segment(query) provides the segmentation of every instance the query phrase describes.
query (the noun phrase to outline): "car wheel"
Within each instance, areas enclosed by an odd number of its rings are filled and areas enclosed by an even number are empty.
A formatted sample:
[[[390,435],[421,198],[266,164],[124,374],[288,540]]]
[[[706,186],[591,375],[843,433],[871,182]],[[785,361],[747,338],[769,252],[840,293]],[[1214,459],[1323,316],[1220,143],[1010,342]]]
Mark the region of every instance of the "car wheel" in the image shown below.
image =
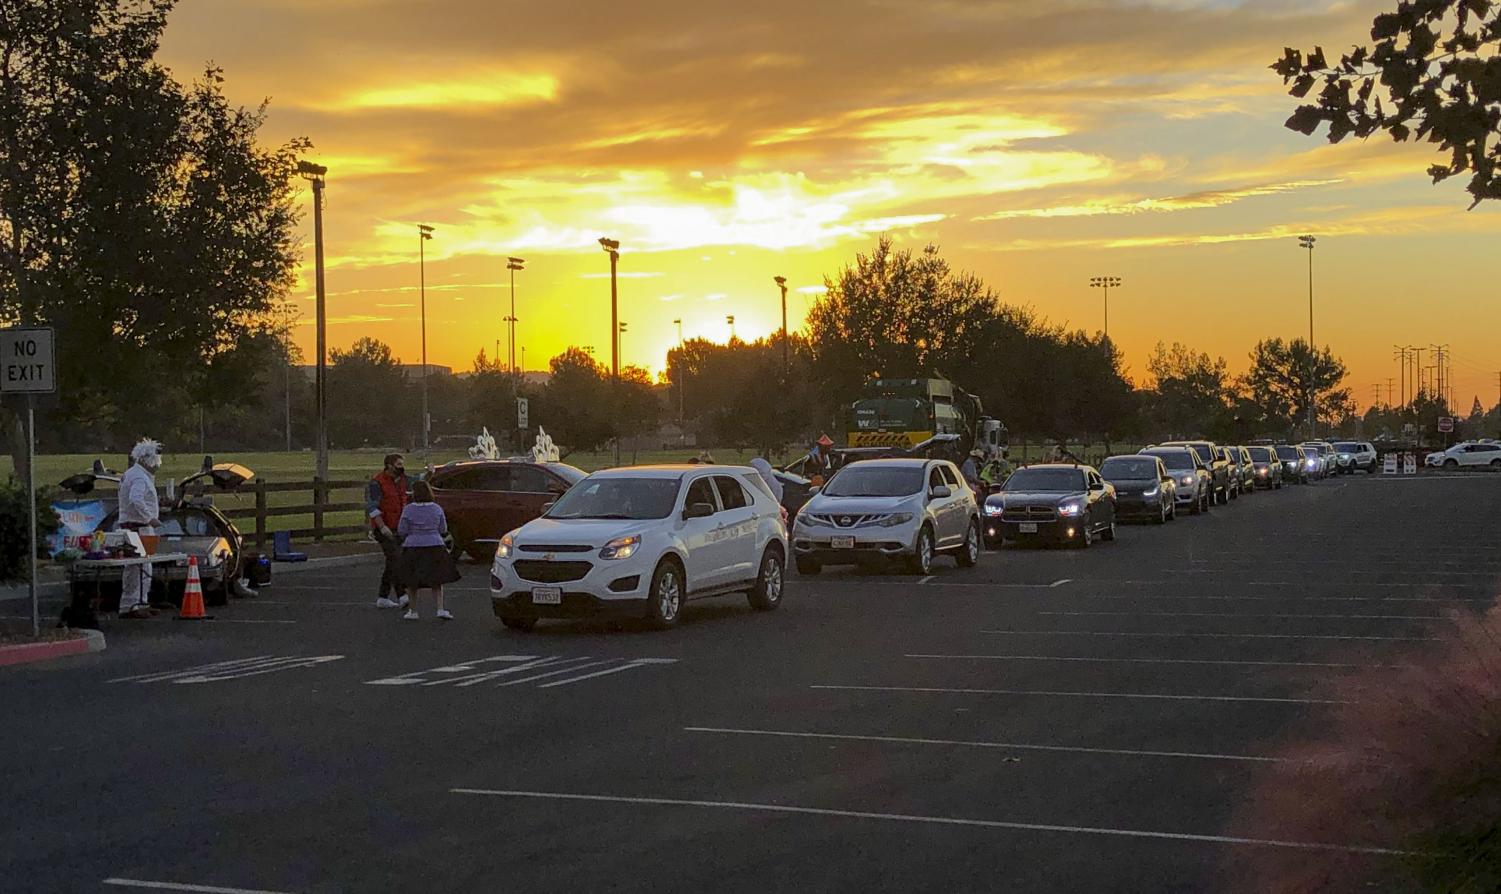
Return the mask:
[[[963,547],[955,555],[958,567],[969,568],[978,564],[981,550],[979,522],[972,520],[968,529]]]
[[[770,611],[775,609],[781,604],[785,582],[785,570],[783,557],[779,548],[774,545],[768,547],[764,553],[755,587],[748,594],[750,605],[755,609],[762,611]]]
[[[1115,521],[1112,519],[1107,528],[1104,529],[1101,533],[1101,539],[1108,542],[1113,542],[1116,538],[1116,528]]]
[[[500,622],[508,629],[520,632],[529,632],[533,630],[537,623],[538,619],[530,617],[503,617]]]
[[[1488,464],[1493,468],[1501,468],[1501,458],[1494,459]]]
[[[1198,497],[1194,501],[1190,508],[1190,515],[1197,515],[1201,513],[1203,506],[1202,497]]]
[[[933,531],[925,524],[919,531],[913,554],[908,560],[909,571],[914,574],[923,575],[930,574],[934,548]]]
[[[1449,458],[1443,461],[1443,466],[1447,468],[1452,468],[1458,466],[1458,461],[1452,458]]]
[[[665,559],[658,566],[652,577],[648,600],[648,619],[654,628],[661,630],[669,629],[678,623],[684,600],[684,583],[680,567],[672,559]]]
[[[822,565],[817,559],[802,557],[798,557],[795,561],[795,566],[799,574],[812,576],[820,573],[822,569]]]
[[[1076,543],[1077,547],[1081,549],[1086,549],[1092,546],[1093,542],[1093,531],[1091,526],[1086,523],[1082,528],[1082,532]]]

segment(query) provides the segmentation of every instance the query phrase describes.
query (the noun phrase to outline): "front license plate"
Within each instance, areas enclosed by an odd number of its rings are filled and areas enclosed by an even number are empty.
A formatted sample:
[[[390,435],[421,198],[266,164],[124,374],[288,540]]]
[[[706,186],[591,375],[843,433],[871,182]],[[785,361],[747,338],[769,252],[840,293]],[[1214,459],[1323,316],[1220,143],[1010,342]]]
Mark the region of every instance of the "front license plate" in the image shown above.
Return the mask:
[[[1019,523],[1019,533],[1038,533],[1038,525],[1035,523]]]
[[[532,600],[533,604],[544,605],[561,605],[562,592],[561,588],[555,587],[537,587],[532,589]]]
[[[853,549],[855,545],[855,538],[852,536],[836,536],[831,538],[831,548],[836,549]]]

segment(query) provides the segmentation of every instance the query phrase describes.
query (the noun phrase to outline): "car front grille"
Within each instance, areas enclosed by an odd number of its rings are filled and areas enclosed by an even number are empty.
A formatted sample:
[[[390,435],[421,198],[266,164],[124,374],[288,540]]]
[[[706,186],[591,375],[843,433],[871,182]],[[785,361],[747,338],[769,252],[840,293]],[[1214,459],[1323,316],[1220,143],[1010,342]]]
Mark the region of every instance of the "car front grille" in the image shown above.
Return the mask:
[[[589,561],[572,561],[558,562],[535,560],[519,560],[512,563],[512,568],[516,575],[525,580],[541,583],[560,583],[580,580],[586,576],[593,567]]]
[[[556,545],[532,544],[518,546],[519,551],[526,552],[549,553],[569,553],[588,552],[592,550],[593,546],[572,544]]]
[[[811,516],[811,518],[825,525],[844,529],[867,527],[878,523],[888,516],[885,514],[821,514]]]
[[[1056,519],[1057,515],[1054,508],[1046,506],[1025,506],[1021,507],[1006,507],[1002,512],[1002,521],[1024,522],[1029,521],[1051,521]]]

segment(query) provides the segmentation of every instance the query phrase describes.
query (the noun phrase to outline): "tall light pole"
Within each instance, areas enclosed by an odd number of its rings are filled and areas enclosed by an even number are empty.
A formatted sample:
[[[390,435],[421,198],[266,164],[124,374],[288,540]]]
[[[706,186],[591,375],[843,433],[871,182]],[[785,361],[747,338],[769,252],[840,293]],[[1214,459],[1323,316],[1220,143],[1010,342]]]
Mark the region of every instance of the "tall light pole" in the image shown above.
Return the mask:
[[[1117,276],[1096,276],[1089,279],[1090,287],[1103,289],[1104,299],[1104,323],[1103,334],[1107,341],[1109,337],[1108,330],[1108,296],[1110,288],[1119,288],[1123,283],[1122,278]]]
[[[1313,254],[1316,238],[1312,235],[1301,235],[1298,240],[1301,247],[1308,250],[1309,332],[1308,402],[1309,406],[1309,438],[1316,436],[1316,394],[1312,380],[1316,366],[1316,356],[1314,344],[1314,302],[1313,279]]]
[[[323,194],[327,167],[300,160],[297,166],[297,173],[311,184],[313,192],[314,217],[316,305],[315,425],[315,478],[326,481],[328,477],[328,445],[326,415],[327,344],[326,339],[326,300],[324,266],[324,250],[322,216]]]
[[[618,419],[619,343],[618,297],[617,278],[618,261],[620,244],[618,240],[601,237],[598,241],[604,251],[610,256],[611,308],[612,361],[612,412]],[[621,455],[619,437],[616,431],[615,444],[615,465],[619,467]]]
[[[623,337],[627,330],[628,323],[622,321],[618,323],[617,338],[617,348],[623,350]]]
[[[420,292],[420,322],[422,377],[422,444],[425,461],[429,448],[430,415],[429,410],[428,377],[428,366],[425,321],[425,242],[431,240],[434,230],[432,226],[419,224],[419,270]]]
[[[734,315],[727,315],[726,320],[730,330],[729,342],[733,342],[735,339],[735,334],[734,329],[735,319]]]
[[[508,370],[514,373],[516,368],[516,326],[517,322],[515,302],[515,272],[524,269],[524,259],[509,257],[507,267],[510,272],[510,288],[511,308],[510,315],[506,318],[510,325],[510,342],[509,347]]]
[[[679,396],[679,426],[681,435],[684,419],[684,409],[683,352],[684,343],[683,336],[683,320],[676,319],[672,322],[677,326],[678,344],[680,353],[677,373],[675,377]]]
[[[782,326],[784,382],[790,379],[789,347],[787,321],[787,294],[786,277],[778,275],[774,277],[774,281],[780,289]]]

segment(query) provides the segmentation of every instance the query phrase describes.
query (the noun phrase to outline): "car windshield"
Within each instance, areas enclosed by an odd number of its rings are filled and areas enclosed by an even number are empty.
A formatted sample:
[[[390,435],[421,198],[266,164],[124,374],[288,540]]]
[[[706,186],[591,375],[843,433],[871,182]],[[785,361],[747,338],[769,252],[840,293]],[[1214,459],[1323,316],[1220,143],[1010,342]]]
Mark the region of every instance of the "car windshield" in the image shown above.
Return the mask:
[[[581,519],[625,519],[637,520],[666,518],[671,514],[676,498],[679,482],[678,478],[633,478],[613,477],[586,478],[561,497],[546,514],[546,518],[558,520]]]
[[[1156,479],[1158,475],[1156,462],[1150,458],[1109,458],[1101,465],[1100,472],[1103,477],[1112,480],[1145,479]]]
[[[1278,456],[1283,459],[1290,459],[1295,460],[1300,458],[1297,449],[1293,447],[1280,447],[1275,449]]]
[[[1085,490],[1083,473],[1074,469],[1021,469],[1010,475],[1002,489],[1007,492],[1052,492],[1065,493]]]
[[[1173,470],[1188,470],[1193,468],[1193,462],[1187,451],[1176,450],[1151,454],[1159,457],[1167,468]]]
[[[1354,443],[1337,443],[1334,448],[1340,452],[1348,453],[1361,452],[1361,445]]]
[[[1264,447],[1252,447],[1248,449],[1253,462],[1270,462],[1272,458],[1271,449]]]
[[[588,474],[573,466],[563,463],[550,462],[544,466],[563,479],[571,486],[576,484],[586,478]]]
[[[214,526],[211,520],[205,513],[188,510],[180,510],[162,514],[161,523],[157,530],[158,535],[169,537],[178,536],[198,537],[203,536],[215,536]]]
[[[1208,445],[1202,444],[1197,444],[1190,446],[1198,455],[1201,460],[1207,464],[1212,463],[1215,459],[1213,451]]]
[[[878,466],[863,464],[846,467],[839,471],[822,490],[822,494],[831,497],[893,497],[914,495],[922,490],[925,474],[922,466]]]

